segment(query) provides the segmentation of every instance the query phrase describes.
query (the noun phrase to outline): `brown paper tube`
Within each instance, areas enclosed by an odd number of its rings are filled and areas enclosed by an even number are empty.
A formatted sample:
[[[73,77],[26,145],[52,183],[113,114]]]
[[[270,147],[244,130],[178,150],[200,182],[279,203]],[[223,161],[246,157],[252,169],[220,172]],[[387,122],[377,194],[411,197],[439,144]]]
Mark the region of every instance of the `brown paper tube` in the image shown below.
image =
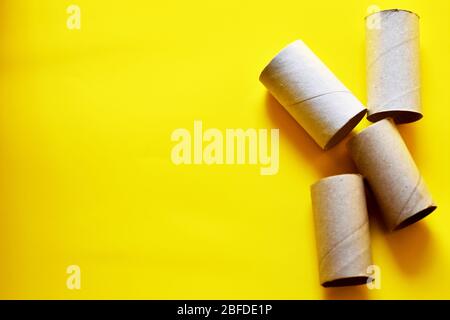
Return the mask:
[[[360,121],[366,113],[366,109],[357,99],[334,75],[302,41],[298,40],[288,45],[265,67],[260,76],[260,80],[271,93],[291,115],[323,149],[328,149],[340,142]]]
[[[419,17],[413,12],[395,9],[376,12],[366,18],[366,40],[368,104],[368,119],[373,122],[389,117],[393,118],[396,123],[405,123],[419,120],[422,116],[420,98],[420,76],[419,53]]]
[[[343,174],[322,179],[311,186],[311,194],[315,225],[316,240],[318,255],[320,284],[325,287],[343,286],[364,284],[368,281],[367,267],[371,265],[371,255],[368,217],[365,196],[363,178],[358,174]]]
[[[384,119],[370,126],[352,138],[348,144],[351,155],[360,172],[367,180],[381,209],[384,219],[389,230],[401,229],[423,218],[435,210],[436,206],[433,201],[424,181],[401,136],[392,121],[388,119]]]

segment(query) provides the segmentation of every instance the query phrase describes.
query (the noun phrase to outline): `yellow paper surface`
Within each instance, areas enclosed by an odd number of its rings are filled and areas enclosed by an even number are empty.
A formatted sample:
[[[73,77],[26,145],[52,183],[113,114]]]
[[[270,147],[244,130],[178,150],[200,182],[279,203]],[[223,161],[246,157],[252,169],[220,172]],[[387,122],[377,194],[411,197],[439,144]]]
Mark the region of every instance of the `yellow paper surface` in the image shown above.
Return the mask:
[[[0,4],[0,298],[58,298],[241,299],[404,298],[450,298],[450,223],[449,170],[450,101],[446,76],[450,74],[449,1],[376,1],[380,9],[399,7],[416,11],[421,17],[422,102],[424,119],[400,129],[439,209],[424,220],[396,233],[385,234],[377,220],[370,220],[373,260],[382,270],[382,289],[353,288],[325,289],[319,286],[309,186],[323,176],[355,171],[344,143],[325,153],[271,96],[257,79],[264,66],[283,46],[299,38],[310,44],[314,51],[362,102],[366,103],[364,17],[373,1],[126,1],[4,1]],[[201,120],[205,128],[280,128],[280,162],[278,175],[262,176],[257,165],[174,165],[171,160],[171,133],[179,127],[193,131],[194,120]],[[81,30],[68,30],[66,8],[74,2],[81,8]],[[69,290],[66,285],[68,265],[81,267],[81,290]],[[366,120],[358,128],[366,127]]]

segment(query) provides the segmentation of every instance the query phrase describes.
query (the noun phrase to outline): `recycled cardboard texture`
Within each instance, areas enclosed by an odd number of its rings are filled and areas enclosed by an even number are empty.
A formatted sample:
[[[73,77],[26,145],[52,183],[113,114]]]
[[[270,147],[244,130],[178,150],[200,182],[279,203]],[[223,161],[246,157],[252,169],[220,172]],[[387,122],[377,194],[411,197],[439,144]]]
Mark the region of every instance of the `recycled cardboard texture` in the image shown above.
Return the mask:
[[[330,148],[340,141],[356,126],[366,113],[366,109],[358,100],[334,75],[302,41],[298,40],[285,47],[266,67],[260,75],[260,80],[271,93],[285,108],[293,117],[324,150]]]
[[[325,287],[341,286],[363,284],[368,282],[367,267],[371,265],[371,255],[368,217],[365,196],[363,178],[358,174],[343,174],[322,179],[311,186],[311,194],[315,225],[316,240],[318,255],[320,283]]]
[[[436,209],[435,205],[422,177],[394,123],[388,119],[384,119],[370,126],[349,140],[350,153],[360,172],[367,180],[380,207],[387,226],[391,230],[400,229],[423,218]]]
[[[412,122],[422,118],[420,98],[420,72],[419,49],[419,17],[414,13],[402,10],[386,10],[372,14],[366,18],[366,39],[368,103],[368,119],[373,122],[384,118],[391,117],[398,123]]]

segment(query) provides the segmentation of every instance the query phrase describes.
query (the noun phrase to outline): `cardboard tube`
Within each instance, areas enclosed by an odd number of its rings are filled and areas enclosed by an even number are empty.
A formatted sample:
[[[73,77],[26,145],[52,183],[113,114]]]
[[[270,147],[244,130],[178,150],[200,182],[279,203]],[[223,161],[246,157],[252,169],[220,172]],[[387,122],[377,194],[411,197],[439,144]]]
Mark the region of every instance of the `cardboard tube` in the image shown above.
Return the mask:
[[[359,174],[343,174],[322,179],[311,186],[311,194],[315,225],[316,240],[318,255],[320,284],[325,287],[345,286],[350,285],[366,284],[368,279],[367,269],[372,263],[370,246],[369,227],[363,179]]]
[[[360,172],[367,180],[376,198],[387,226],[391,231],[403,228],[425,217],[436,209],[435,205],[422,177],[401,136],[392,121],[388,119],[384,119],[370,126],[351,139],[348,144],[351,155]]]
[[[419,29],[419,16],[412,12],[403,10],[386,10],[372,14],[366,18],[366,38],[368,105],[368,119],[373,122],[389,117],[393,118],[396,123],[404,123],[416,121],[422,118],[420,98]]]
[[[260,80],[271,93],[285,108],[293,117],[323,149],[328,149],[340,142],[359,122],[365,115],[366,109],[357,99],[334,75],[302,41],[298,40],[288,45],[265,67],[260,76]]]

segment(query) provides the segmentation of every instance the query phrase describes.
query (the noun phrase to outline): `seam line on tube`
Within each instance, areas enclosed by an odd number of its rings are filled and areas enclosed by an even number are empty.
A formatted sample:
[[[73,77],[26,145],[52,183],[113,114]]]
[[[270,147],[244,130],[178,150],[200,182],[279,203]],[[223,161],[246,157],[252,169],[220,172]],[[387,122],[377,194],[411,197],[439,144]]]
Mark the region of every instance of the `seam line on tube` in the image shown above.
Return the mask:
[[[414,188],[409,196],[398,215],[396,223],[394,227],[395,228],[396,228],[401,220],[403,215],[404,215],[404,211],[413,196],[416,192],[418,188],[422,181],[422,177],[419,173],[419,177],[417,182]]]
[[[319,264],[319,268],[321,268],[324,260],[338,247],[349,238],[353,235],[361,230],[364,226],[368,224],[368,221],[365,221],[363,224],[358,227],[353,231],[347,235],[345,236],[340,240],[330,249],[326,253],[321,259]]]
[[[369,250],[369,247],[366,247],[357,254],[355,255],[348,261],[343,265],[339,267],[339,269],[334,273],[338,274],[340,273],[342,269],[343,269],[349,265],[353,262],[358,258],[362,256],[363,254]]]
[[[417,39],[418,37],[419,36],[415,36],[415,37],[407,39],[391,47],[380,54],[372,61],[369,63],[368,64],[368,68],[372,67],[374,63],[378,61],[379,59],[387,54],[391,51],[409,42]]]
[[[311,97],[300,101],[292,104],[287,107],[291,107],[300,104],[304,103],[304,102],[312,100],[317,98],[320,97],[332,94],[339,93],[346,93],[351,94],[351,92],[347,90],[341,90],[337,91],[333,91],[316,95],[316,96]]]
[[[390,103],[395,100],[406,95],[419,90],[420,88],[420,86],[418,86],[409,90],[405,91],[399,95],[398,95],[393,98],[382,104],[379,108],[383,108]]]

